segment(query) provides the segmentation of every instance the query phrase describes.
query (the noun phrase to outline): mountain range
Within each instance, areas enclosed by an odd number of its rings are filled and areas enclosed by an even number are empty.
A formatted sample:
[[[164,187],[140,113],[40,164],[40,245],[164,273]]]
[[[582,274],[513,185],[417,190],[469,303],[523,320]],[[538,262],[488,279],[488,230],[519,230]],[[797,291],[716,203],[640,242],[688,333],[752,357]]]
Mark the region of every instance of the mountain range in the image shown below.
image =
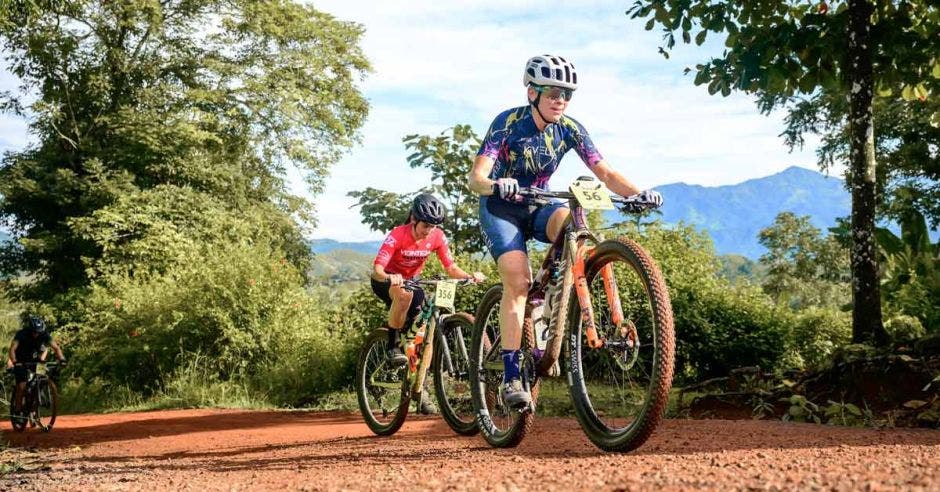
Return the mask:
[[[801,167],[792,166],[777,174],[745,181],[737,184],[711,187],[678,183],[655,187],[664,196],[664,204],[661,209],[663,222],[674,224],[683,222],[705,231],[712,237],[718,254],[739,254],[755,260],[766,251],[756,238],[760,230],[771,225],[778,214],[787,210],[799,216],[808,215],[813,225],[823,231],[835,225],[838,217],[848,216],[851,209],[851,198],[843,180]],[[618,221],[623,219],[615,210],[606,215],[607,220]]]
[[[375,255],[382,243],[382,240],[355,242],[344,242],[331,239],[313,239],[307,241],[312,252],[316,254],[323,254],[338,250],[348,250],[371,255]]]

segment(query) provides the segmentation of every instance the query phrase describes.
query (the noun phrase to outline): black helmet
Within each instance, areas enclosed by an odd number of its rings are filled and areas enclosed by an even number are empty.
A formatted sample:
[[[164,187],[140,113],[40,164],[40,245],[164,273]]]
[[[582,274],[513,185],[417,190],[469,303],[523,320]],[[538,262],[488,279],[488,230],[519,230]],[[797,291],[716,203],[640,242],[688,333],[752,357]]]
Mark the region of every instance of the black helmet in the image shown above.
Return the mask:
[[[44,321],[40,316],[31,315],[26,318],[25,327],[34,332],[39,333],[43,333],[46,329],[46,325]]]
[[[416,220],[435,225],[439,225],[443,223],[445,216],[445,209],[442,203],[431,194],[424,193],[417,195],[412,204],[411,213]]]

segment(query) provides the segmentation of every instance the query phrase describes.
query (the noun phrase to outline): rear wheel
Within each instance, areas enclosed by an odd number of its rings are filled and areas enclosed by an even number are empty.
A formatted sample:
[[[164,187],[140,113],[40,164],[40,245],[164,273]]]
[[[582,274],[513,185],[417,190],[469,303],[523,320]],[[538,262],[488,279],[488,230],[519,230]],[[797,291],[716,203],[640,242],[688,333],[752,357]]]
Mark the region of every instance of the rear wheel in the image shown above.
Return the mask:
[[[672,382],[674,357],[674,326],[670,298],[660,270],[648,253],[634,241],[624,238],[601,242],[586,261],[585,270],[594,311],[594,320],[599,336],[605,340],[605,345],[599,349],[589,348],[580,316],[569,318],[568,336],[566,342],[568,379],[575,413],[583,430],[594,444],[607,451],[629,451],[637,448],[649,438],[664,416]],[[608,296],[619,301],[623,314],[623,321],[618,328],[612,320],[612,311]],[[601,272],[606,266],[612,270],[616,286],[605,285]],[[573,296],[568,312],[579,312],[577,297]]]
[[[469,357],[471,341],[474,323],[471,315],[464,313],[458,313],[448,317],[436,331],[436,344],[432,366],[435,393],[441,415],[450,427],[457,433],[463,435],[474,435],[479,431],[471,394],[471,367]]]
[[[387,359],[388,338],[387,329],[374,330],[367,338],[360,352],[357,367],[356,391],[360,410],[367,425],[375,434],[385,436],[394,434],[402,425],[407,416],[410,399],[410,394],[407,375],[408,367],[394,368]]]
[[[485,440],[494,447],[513,447],[518,445],[532,426],[534,415],[530,409],[520,410],[511,408],[502,402],[503,364],[500,356],[501,346],[499,311],[502,290],[502,286],[494,286],[485,293],[476,313],[470,355],[473,377],[471,386],[474,408],[477,414],[480,431]],[[534,362],[531,356],[531,349],[534,345],[534,337],[530,322],[523,325],[522,347],[523,351],[522,370],[526,380],[531,383],[530,391],[534,408],[537,399],[539,383],[535,373]]]

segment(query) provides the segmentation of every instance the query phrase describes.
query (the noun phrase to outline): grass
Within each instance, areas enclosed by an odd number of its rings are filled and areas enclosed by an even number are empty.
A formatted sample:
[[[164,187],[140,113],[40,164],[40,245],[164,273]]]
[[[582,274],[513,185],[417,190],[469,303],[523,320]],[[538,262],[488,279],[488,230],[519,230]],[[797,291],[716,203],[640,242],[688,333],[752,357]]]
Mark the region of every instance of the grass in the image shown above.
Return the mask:
[[[126,386],[105,384],[99,381],[85,383],[78,379],[62,381],[60,387],[59,407],[61,414],[95,412],[140,411],[185,408],[242,408],[251,409],[276,408],[265,395],[253,390],[246,382],[239,380],[219,381],[209,366],[207,357],[197,355],[188,360],[159,390],[147,396],[133,390]]]

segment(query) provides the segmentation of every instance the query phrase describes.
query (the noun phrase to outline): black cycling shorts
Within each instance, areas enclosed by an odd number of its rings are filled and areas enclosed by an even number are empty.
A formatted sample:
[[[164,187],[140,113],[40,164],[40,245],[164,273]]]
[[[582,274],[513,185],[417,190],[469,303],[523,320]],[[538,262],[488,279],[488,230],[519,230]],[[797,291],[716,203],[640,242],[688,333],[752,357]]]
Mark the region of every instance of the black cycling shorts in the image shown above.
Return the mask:
[[[407,313],[407,318],[403,329],[408,329],[415,318],[420,312],[421,306],[425,299],[425,292],[419,287],[415,287],[413,291],[413,297]],[[372,289],[376,296],[384,302],[387,308],[391,308],[392,300],[389,294],[390,283],[377,281],[374,279],[370,279]]]

